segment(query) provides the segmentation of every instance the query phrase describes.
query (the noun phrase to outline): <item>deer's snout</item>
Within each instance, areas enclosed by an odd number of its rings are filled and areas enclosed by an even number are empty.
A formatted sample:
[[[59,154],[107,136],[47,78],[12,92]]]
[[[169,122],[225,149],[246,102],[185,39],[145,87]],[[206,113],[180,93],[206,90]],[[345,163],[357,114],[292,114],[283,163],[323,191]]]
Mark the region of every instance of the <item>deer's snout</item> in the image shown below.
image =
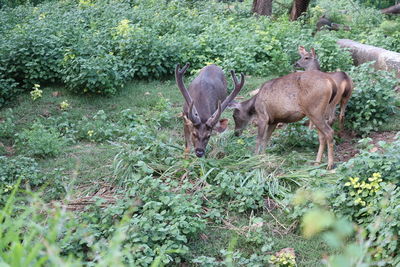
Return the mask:
[[[295,69],[296,68],[300,68],[301,67],[298,61],[294,64]]]
[[[205,153],[204,149],[195,149],[195,153],[197,157],[203,157]]]

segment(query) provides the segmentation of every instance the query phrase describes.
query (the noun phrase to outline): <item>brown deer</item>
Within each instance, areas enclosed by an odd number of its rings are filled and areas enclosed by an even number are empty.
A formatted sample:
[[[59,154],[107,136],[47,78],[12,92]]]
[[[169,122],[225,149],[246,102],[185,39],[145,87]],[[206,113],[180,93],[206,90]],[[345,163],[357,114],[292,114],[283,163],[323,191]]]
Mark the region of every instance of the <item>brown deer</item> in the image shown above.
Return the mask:
[[[289,123],[298,121],[307,116],[316,126],[318,130],[319,140],[319,147],[316,162],[317,165],[321,162],[326,145],[328,145],[328,169],[332,168],[334,163],[333,138],[333,130],[329,125],[325,119],[325,115],[328,105],[334,98],[337,90],[335,82],[326,74],[315,69],[314,71],[296,72],[269,81],[263,84],[259,90],[258,94],[247,100],[240,103],[233,103],[230,105],[234,110],[233,116],[235,123],[235,135],[239,136],[253,116],[257,116],[258,132],[255,152],[258,154],[265,151],[265,147],[278,123]]]
[[[339,133],[343,133],[344,124],[345,110],[349,100],[352,94],[353,88],[353,83],[351,78],[344,72],[326,72],[335,82],[338,90],[335,97],[329,106],[327,116],[328,122],[331,126],[335,119],[336,106],[340,103],[339,128]],[[302,58],[295,63],[295,67],[302,68],[307,71],[312,70],[320,70],[319,62],[314,48],[311,48],[311,52],[306,51],[306,50],[303,46],[299,46],[298,51],[301,57]],[[312,122],[310,121],[309,127],[312,128]]]
[[[190,64],[188,62],[181,70],[179,63],[176,67],[175,74],[177,84],[185,100],[183,111],[185,143],[185,154],[189,153],[190,148],[191,141],[195,149],[195,153],[197,157],[201,157],[205,155],[205,150],[213,129],[216,128],[217,131],[221,132],[225,130],[227,126],[228,120],[226,119],[219,120],[222,113],[228,105],[237,95],[243,87],[244,83],[244,76],[242,72],[240,84],[233,69],[231,73],[234,84],[234,89],[231,94],[227,97],[227,82],[225,78],[223,70],[219,67],[215,65],[210,65],[203,68],[195,79],[191,83],[187,91],[183,81],[183,77]]]

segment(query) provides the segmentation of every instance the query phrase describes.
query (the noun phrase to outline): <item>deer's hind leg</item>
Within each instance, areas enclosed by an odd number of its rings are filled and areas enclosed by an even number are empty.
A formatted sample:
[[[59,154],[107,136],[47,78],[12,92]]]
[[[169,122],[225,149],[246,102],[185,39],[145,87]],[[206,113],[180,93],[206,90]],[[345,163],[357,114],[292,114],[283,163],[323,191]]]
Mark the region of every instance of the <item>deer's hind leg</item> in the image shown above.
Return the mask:
[[[326,144],[328,147],[328,164],[327,169],[332,169],[334,164],[334,142],[333,137],[334,133],[333,129],[329,126],[327,122],[323,116],[316,116],[310,115],[310,118],[318,130],[319,138],[319,142],[320,142],[316,160],[316,163],[320,163],[322,161],[322,157],[324,152],[325,146]]]
[[[350,98],[350,96],[346,96],[341,99],[340,107],[339,122],[339,132],[342,133],[344,129],[344,126],[345,112],[348,102]]]

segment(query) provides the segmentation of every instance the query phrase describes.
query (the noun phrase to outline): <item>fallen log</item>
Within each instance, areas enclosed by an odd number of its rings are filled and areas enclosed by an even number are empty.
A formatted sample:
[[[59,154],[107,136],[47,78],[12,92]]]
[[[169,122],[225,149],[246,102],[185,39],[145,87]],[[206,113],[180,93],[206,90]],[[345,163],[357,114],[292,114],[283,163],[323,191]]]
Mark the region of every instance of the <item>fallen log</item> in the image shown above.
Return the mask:
[[[348,48],[352,55],[355,65],[359,65],[366,62],[375,61],[374,65],[373,65],[375,69],[391,71],[393,70],[396,71],[398,77],[400,78],[400,53],[395,52],[391,51],[381,48],[369,45],[362,44],[348,39],[340,39],[336,42],[343,48]]]
[[[396,4],[396,5],[391,6],[387,8],[381,10],[381,13],[386,14],[400,14],[400,4]]]

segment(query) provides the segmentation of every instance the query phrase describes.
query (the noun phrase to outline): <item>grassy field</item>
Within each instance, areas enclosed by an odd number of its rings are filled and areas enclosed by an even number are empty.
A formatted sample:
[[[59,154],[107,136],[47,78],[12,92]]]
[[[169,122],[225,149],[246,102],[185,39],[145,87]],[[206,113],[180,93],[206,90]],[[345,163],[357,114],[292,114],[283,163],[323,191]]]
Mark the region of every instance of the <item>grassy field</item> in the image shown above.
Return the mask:
[[[188,258],[203,255],[220,258],[222,249],[234,249],[247,257],[260,250],[257,238],[262,237],[264,243],[270,241],[271,246],[268,250],[278,251],[283,248],[292,247],[296,253],[298,266],[321,266],[321,259],[326,255],[335,253],[335,249],[328,247],[320,238],[306,239],[301,236],[298,223],[287,208],[288,200],[284,195],[293,193],[297,187],[316,187],[332,185],[337,178],[335,172],[326,172],[324,164],[319,167],[313,167],[313,160],[317,150],[315,133],[307,130],[305,126],[297,125],[303,127],[306,134],[296,133],[297,128],[291,129],[292,135],[285,135],[289,130],[284,128],[276,130],[264,160],[274,171],[269,175],[270,197],[265,198],[265,207],[257,210],[241,212],[231,212],[226,208],[223,220],[217,223],[210,220],[202,234],[187,241],[192,254]],[[79,121],[86,117],[90,120],[100,110],[104,110],[109,123],[116,122],[121,119],[120,115],[123,110],[130,109],[139,114],[156,106],[161,97],[171,100],[173,113],[167,115],[175,118],[172,126],[163,129],[161,134],[168,136],[183,151],[182,125],[178,116],[181,111],[183,99],[173,80],[164,81],[141,81],[129,84],[117,96],[109,97],[71,95],[61,86],[43,86],[43,98],[33,102],[29,94],[22,95],[7,107],[0,111],[0,117],[5,118],[11,114],[14,118],[16,134],[28,128],[38,119],[44,124],[65,116],[70,121]],[[61,153],[55,157],[36,158],[42,173],[59,175],[67,194],[61,195],[61,202],[66,197],[73,199],[79,196],[88,196],[100,190],[113,179],[114,173],[113,161],[119,150],[113,141],[94,142],[78,140],[69,143]],[[233,122],[230,111],[226,110],[223,116],[231,119],[229,130],[220,137],[216,136],[211,139],[209,153],[214,156],[227,147],[233,151],[240,140],[245,140],[250,149],[254,144],[255,130],[250,127],[241,138],[233,137],[232,132]],[[246,99],[249,91],[256,89],[266,79],[255,77],[247,77],[246,84],[241,96]],[[6,146],[11,148],[8,156],[22,153],[14,148],[14,138],[2,138],[0,141]],[[399,130],[399,118],[395,118],[393,124],[384,128],[384,130]],[[68,111],[62,111],[58,105],[65,100],[70,104]],[[264,223],[256,226],[252,220],[256,217],[262,218]],[[198,160],[194,159],[195,164],[207,164],[207,159]],[[255,226],[259,235],[253,240],[251,236]],[[242,160],[250,155],[252,150],[248,149]],[[47,190],[52,191],[52,185],[47,185]],[[288,142],[294,138],[295,142]],[[242,147],[239,153],[244,151]]]

